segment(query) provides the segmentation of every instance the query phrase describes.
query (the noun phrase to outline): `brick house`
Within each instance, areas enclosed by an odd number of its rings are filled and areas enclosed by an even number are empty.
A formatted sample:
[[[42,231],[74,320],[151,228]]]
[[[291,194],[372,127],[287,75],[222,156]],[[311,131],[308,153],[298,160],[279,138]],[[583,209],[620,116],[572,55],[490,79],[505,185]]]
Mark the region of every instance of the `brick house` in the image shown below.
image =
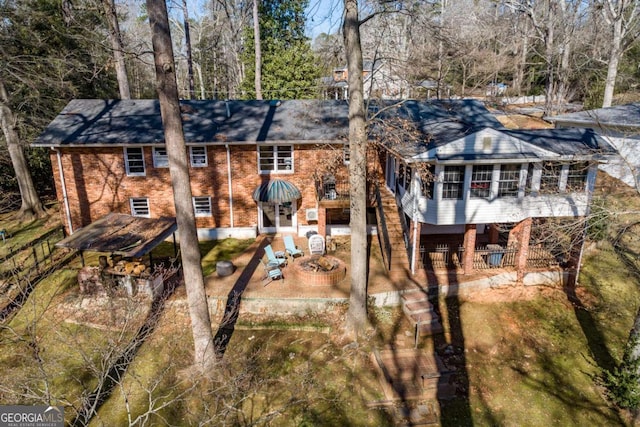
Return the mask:
[[[515,264],[519,271],[525,268],[533,218],[585,216],[599,163],[615,152],[610,145],[588,129],[506,130],[480,102],[470,100],[452,101],[370,103],[370,112],[377,117],[368,126],[373,149],[369,154],[370,193],[379,185],[384,193],[395,195],[394,215],[400,214],[404,244],[412,272],[418,267],[428,245],[444,236],[459,243],[458,255],[465,272],[473,270],[477,241],[484,235],[490,243],[498,243],[498,224],[510,223],[508,241],[518,249]],[[348,105],[343,101],[182,101],[183,125],[190,163],[194,207],[200,238],[253,237],[260,233],[284,232],[305,235],[310,229],[324,235],[348,233],[349,193],[347,182],[348,144]],[[148,217],[174,216],[172,192],[158,100],[72,100],[33,145],[51,148],[53,171],[67,229],[71,232],[113,211]],[[371,202],[370,222],[382,237],[388,234],[381,217],[380,203]],[[402,252],[385,237],[380,239],[386,255]]]
[[[183,125],[189,158],[197,225],[201,238],[255,237],[257,233],[274,232],[291,232],[301,234],[318,229],[317,200],[316,190],[319,174],[326,169],[333,169],[334,189],[336,177],[345,176],[344,156],[348,129],[347,106],[345,102],[283,101],[182,101]],[[72,100],[35,142],[35,146],[50,147],[57,194],[64,209],[64,223],[70,233],[112,211],[151,217],[171,216],[175,214],[159,106],[157,100]],[[276,203],[254,200],[254,193],[275,179],[298,191],[301,197]]]

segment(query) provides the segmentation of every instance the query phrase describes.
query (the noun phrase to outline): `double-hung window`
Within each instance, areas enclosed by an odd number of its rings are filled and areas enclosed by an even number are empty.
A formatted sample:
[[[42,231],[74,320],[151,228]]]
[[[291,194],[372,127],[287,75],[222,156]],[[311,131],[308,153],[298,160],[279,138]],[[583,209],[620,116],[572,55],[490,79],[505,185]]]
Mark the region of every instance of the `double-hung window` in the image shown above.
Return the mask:
[[[343,147],[343,160],[344,164],[348,165],[350,161],[350,145],[348,144],[344,144]]]
[[[568,165],[568,170],[567,177],[566,188],[568,192],[580,192],[585,190],[585,186],[589,165],[587,162],[573,162]]]
[[[197,197],[193,197],[193,205],[196,218],[197,217],[207,217],[212,215],[211,197],[205,196],[199,196]]]
[[[445,166],[442,185],[443,185],[442,196],[443,199],[456,199],[460,200],[463,199],[463,191],[465,171],[465,166]]]
[[[129,176],[145,176],[145,171],[144,152],[142,147],[125,147],[124,150],[125,162],[126,174]]]
[[[470,193],[470,197],[475,198],[482,198],[486,199],[490,198],[493,169],[493,165],[475,165],[473,166]]]
[[[279,145],[275,146],[258,146],[258,161],[260,173],[283,172],[288,172],[293,171],[293,147],[289,145]]]
[[[166,147],[153,147],[153,160],[155,168],[169,168],[169,162]]]
[[[207,157],[207,153],[206,146],[189,146],[190,159],[190,163],[191,167],[206,167],[208,164]]]
[[[504,164],[500,166],[500,174],[498,186],[498,197],[517,197],[519,192],[520,176],[521,165],[517,164]]]
[[[552,162],[544,162],[542,166],[541,176],[540,181],[540,191],[544,193],[557,193],[559,190],[559,186],[562,168],[562,166],[560,163]]]
[[[147,217],[150,217],[149,199],[144,197],[134,197],[130,199],[131,216]]]

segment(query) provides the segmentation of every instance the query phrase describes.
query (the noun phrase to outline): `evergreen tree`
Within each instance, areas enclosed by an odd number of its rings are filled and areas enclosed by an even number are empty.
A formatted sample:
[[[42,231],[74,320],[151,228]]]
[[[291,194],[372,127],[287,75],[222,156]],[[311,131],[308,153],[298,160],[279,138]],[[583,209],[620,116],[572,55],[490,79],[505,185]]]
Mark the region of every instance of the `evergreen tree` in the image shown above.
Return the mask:
[[[260,2],[259,9],[260,31],[262,58],[262,90],[264,99],[307,99],[317,97],[318,80],[320,76],[320,69],[311,48],[310,41],[305,35],[305,9],[309,3],[305,0],[266,0]],[[248,27],[245,32],[247,42],[244,49],[243,60],[245,67],[245,74],[241,87],[242,92],[247,99],[254,99],[256,95],[255,90],[255,71],[253,27]]]
[[[20,181],[30,172],[39,193],[52,188],[48,151],[44,150],[33,150],[26,147],[71,98],[95,98],[113,97],[117,92],[115,82],[104,70],[109,57],[108,48],[102,45],[106,32],[97,11],[88,8],[74,14],[66,1],[62,3],[58,0],[0,0],[0,15],[4,18],[0,23],[0,80],[4,89],[1,102],[6,125],[0,135],[0,169],[12,171],[0,175],[0,192],[4,195],[17,194],[19,186],[23,196],[23,210],[38,210],[38,206],[24,206],[25,191],[31,193],[30,184]],[[25,148],[29,171],[25,171],[25,166],[21,160],[16,163],[15,155],[19,155]],[[11,160],[5,154],[10,147],[14,155]]]

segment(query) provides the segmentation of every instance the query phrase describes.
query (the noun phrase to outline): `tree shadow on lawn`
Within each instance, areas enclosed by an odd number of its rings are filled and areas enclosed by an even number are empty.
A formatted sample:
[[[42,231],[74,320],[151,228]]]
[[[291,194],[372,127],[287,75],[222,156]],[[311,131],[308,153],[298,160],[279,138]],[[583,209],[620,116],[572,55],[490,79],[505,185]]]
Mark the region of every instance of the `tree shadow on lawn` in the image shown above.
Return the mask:
[[[98,378],[98,384],[94,390],[85,398],[75,417],[69,425],[76,426],[84,426],[88,425],[94,416],[111,395],[113,391],[121,382],[130,364],[134,359],[139,349],[146,340],[156,329],[158,322],[164,311],[166,302],[173,293],[175,289],[183,280],[182,272],[178,271],[171,279],[165,281],[165,291],[152,302],[151,308],[143,324],[136,334],[126,346],[122,352],[105,371],[101,378]]]
[[[229,343],[234,332],[239,315],[240,305],[242,296],[254,273],[258,267],[266,245],[271,243],[273,237],[266,237],[257,244],[253,256],[245,267],[228,294],[222,319],[214,336],[213,344],[216,352],[219,358],[223,357]]]
[[[575,285],[564,286],[564,291],[568,300],[572,305],[575,316],[580,326],[587,341],[588,346],[592,356],[598,367],[605,371],[612,371],[617,365],[617,364],[611,353],[605,344],[606,340],[600,329],[599,324],[577,294]]]
[[[569,283],[563,288],[568,300],[572,305],[574,310],[575,316],[579,323],[587,342],[593,358],[600,369],[607,372],[613,372],[618,366],[618,364],[605,344],[606,340],[600,328],[600,324],[596,320],[591,313],[590,309],[586,307],[576,292],[577,278],[572,273],[569,279]],[[640,278],[640,270],[636,264],[637,253],[621,243],[623,234],[632,228],[628,226],[622,229],[616,237],[615,241],[611,242],[616,254],[626,267],[632,277]],[[598,278],[587,275],[583,270],[581,274],[586,276],[591,282],[597,284]]]
[[[511,366],[512,370],[518,374],[522,383],[536,392],[561,403],[557,408],[560,413],[556,414],[550,413],[548,419],[571,419],[575,420],[592,418],[584,415],[587,411],[593,413],[606,420],[606,425],[627,425],[616,410],[609,407],[603,399],[596,402],[587,399],[583,391],[570,382],[564,369],[559,369],[559,365],[547,354],[543,352],[537,355],[539,365],[543,371],[542,375],[538,374],[533,374],[521,366]],[[533,417],[530,422],[535,425],[536,421]],[[552,407],[546,407],[545,410],[551,411]]]
[[[434,355],[441,358],[445,364],[446,368],[452,371],[452,378],[446,383],[446,376],[441,376],[438,385],[438,402],[440,409],[440,422],[442,426],[473,426],[473,421],[469,399],[469,381],[465,351],[465,340],[460,312],[460,300],[457,294],[459,284],[456,273],[449,272],[445,275],[436,275],[428,271],[428,283],[434,283],[436,286],[429,286],[429,296],[435,311],[449,337],[444,334],[437,334],[433,335],[434,345]],[[452,399],[444,390],[453,385],[455,389],[455,394]],[[446,292],[439,292],[443,286],[447,286]]]

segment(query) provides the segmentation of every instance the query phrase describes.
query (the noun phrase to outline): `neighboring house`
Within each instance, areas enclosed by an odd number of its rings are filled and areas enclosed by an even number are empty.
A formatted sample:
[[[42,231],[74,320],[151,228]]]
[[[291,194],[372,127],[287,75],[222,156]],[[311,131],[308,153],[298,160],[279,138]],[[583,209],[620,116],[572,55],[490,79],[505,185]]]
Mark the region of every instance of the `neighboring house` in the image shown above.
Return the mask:
[[[367,60],[363,62],[363,87],[365,99],[408,99],[411,95],[411,87],[409,83],[392,70],[390,63],[379,60],[373,61]],[[321,80],[324,87],[324,97],[328,99],[343,100],[349,99],[348,86],[348,70],[345,65],[344,67],[334,68],[332,77],[325,77]]]
[[[555,128],[567,128],[572,127],[593,129],[615,147],[619,153],[618,157],[600,165],[600,168],[612,176],[635,188],[639,188],[637,184],[640,180],[640,102],[631,104],[621,105],[560,115],[544,118],[555,124]]]
[[[370,103],[370,108],[381,119],[370,122],[371,145],[379,148],[368,156],[369,174],[394,193],[405,223],[403,231],[412,269],[416,266],[420,244],[443,234],[459,236],[464,246],[465,271],[472,271],[477,236],[485,234],[496,244],[498,224],[511,223],[510,239],[518,245],[518,270],[525,269],[532,218],[583,216],[587,211],[598,163],[613,153],[613,149],[592,131],[582,129],[506,130],[480,102],[473,100]],[[348,232],[349,214],[349,190],[347,182],[348,144],[348,105],[342,101],[181,101],[184,131],[189,156],[194,208],[201,238],[248,237],[260,233],[287,232],[303,235],[312,230],[327,235]],[[64,207],[65,222],[69,232],[86,225],[112,211],[151,217],[174,215],[172,192],[158,100],[76,100],[72,100],[36,141],[35,146],[50,147],[58,197]]]

